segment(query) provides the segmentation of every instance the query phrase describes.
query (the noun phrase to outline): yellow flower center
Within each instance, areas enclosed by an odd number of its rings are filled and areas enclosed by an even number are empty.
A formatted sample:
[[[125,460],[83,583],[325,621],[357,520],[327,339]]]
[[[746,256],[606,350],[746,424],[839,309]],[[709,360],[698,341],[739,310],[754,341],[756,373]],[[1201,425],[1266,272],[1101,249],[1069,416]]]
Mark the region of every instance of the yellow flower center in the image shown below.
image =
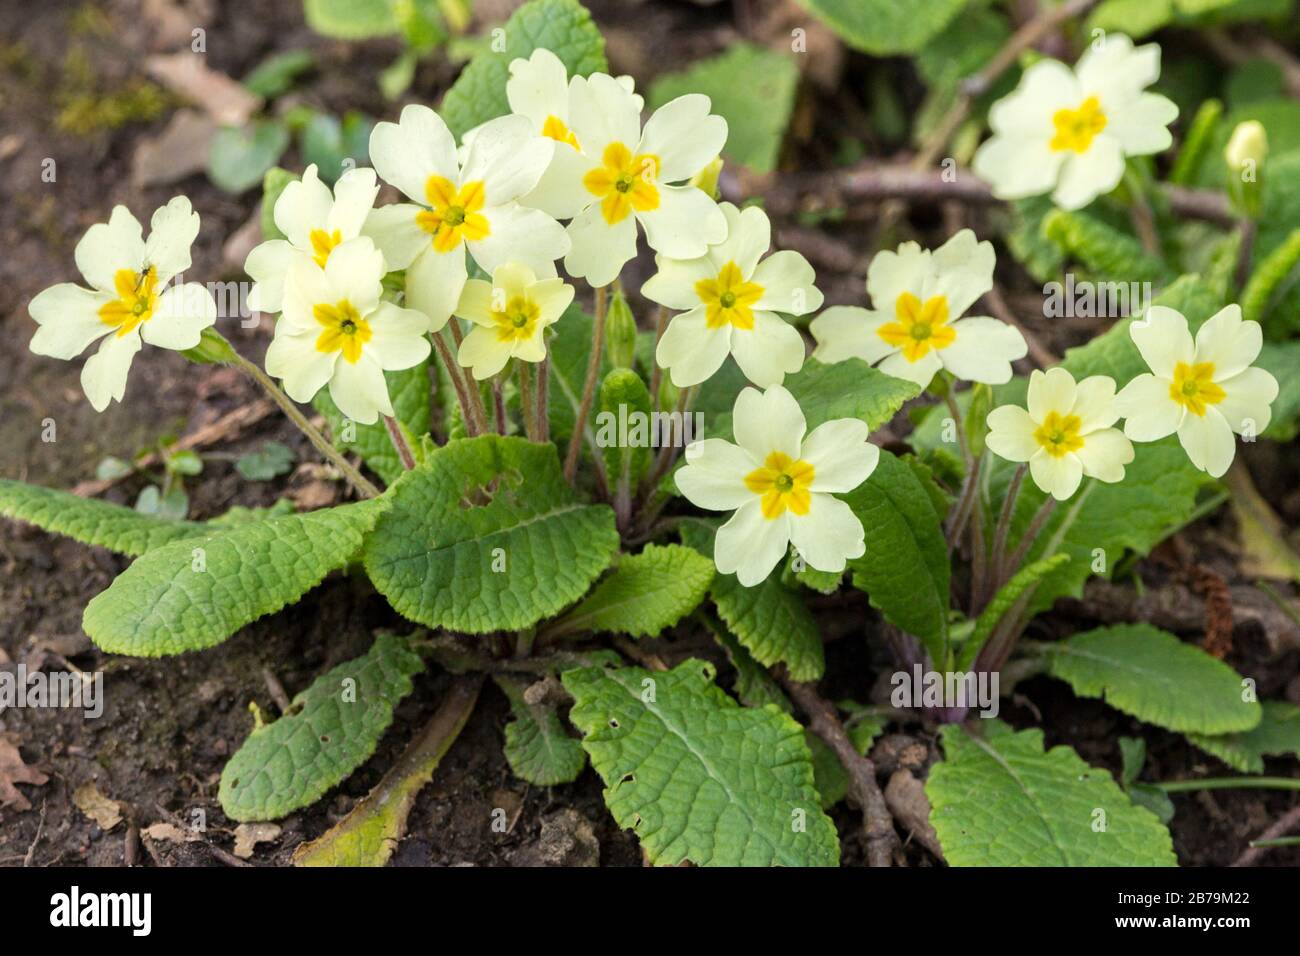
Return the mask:
[[[491,317],[496,324],[497,339],[501,342],[529,340],[534,334],[540,313],[540,307],[530,298],[524,295],[518,295],[511,298],[502,310],[493,309]]]
[[[1077,109],[1060,109],[1053,116],[1055,134],[1049,143],[1051,150],[1058,151],[1070,150],[1082,154],[1087,150],[1095,136],[1106,127],[1108,121],[1096,95],[1087,97]]]
[[[313,316],[323,329],[316,342],[316,350],[324,353],[341,351],[343,358],[354,365],[362,355],[362,346],[372,338],[373,333],[369,322],[362,318],[355,307],[346,299],[334,304],[318,304],[313,307]]]
[[[158,303],[157,274],[153,266],[148,266],[142,274],[129,269],[120,269],[115,272],[114,284],[118,299],[107,303],[99,309],[98,314],[104,324],[117,328],[116,337],[123,337],[152,317]]]
[[[576,136],[560,118],[554,115],[549,115],[543,125],[541,135],[557,141],[567,143],[575,149],[580,149]]]
[[[775,451],[767,456],[763,466],[753,471],[745,477],[745,484],[750,491],[761,496],[761,506],[764,517],[770,520],[777,518],[788,509],[796,515],[802,516],[808,514],[811,502],[810,487],[815,475],[814,466],[803,460],[793,460],[783,452]]]
[[[472,181],[465,184],[458,191],[452,182],[441,176],[433,175],[427,179],[425,190],[429,208],[417,214],[416,219],[418,225],[433,236],[433,244],[436,251],[443,253],[453,250],[462,240],[475,241],[486,238],[490,233],[489,221],[480,213],[486,201],[483,181]]]
[[[956,337],[955,331],[948,325],[949,311],[946,297],[942,295],[932,296],[923,303],[917,296],[909,292],[904,292],[897,298],[895,306],[896,321],[882,324],[877,331],[879,337],[892,346],[899,348],[908,362],[916,362],[925,356],[931,349],[942,349],[952,344]]]
[[[1077,451],[1084,446],[1084,441],[1079,433],[1082,423],[1081,418],[1076,415],[1061,415],[1053,410],[1044,419],[1034,433],[1035,440],[1052,458],[1060,458],[1068,453]]]
[[[1213,363],[1207,362],[1194,364],[1179,362],[1175,368],[1169,392],[1171,399],[1198,417],[1204,417],[1208,405],[1218,404],[1226,398],[1226,391],[1213,381],[1215,367]]]
[[[322,229],[313,229],[308,236],[313,252],[313,257],[318,266],[324,268],[332,250],[342,242],[341,232],[337,229],[329,233]]]
[[[601,212],[608,225],[613,225],[625,219],[633,210],[644,212],[657,209],[660,203],[659,192],[655,184],[660,166],[659,158],[652,154],[633,155],[626,145],[614,141],[605,148],[601,165],[589,171],[583,178],[583,185],[592,194],[602,199]]]
[[[728,261],[720,271],[716,279],[704,279],[696,282],[695,289],[701,301],[706,307],[706,324],[712,330],[729,324],[739,329],[752,330],[754,324],[753,305],[762,297],[764,290],[763,286],[745,280],[738,266],[732,261]]]

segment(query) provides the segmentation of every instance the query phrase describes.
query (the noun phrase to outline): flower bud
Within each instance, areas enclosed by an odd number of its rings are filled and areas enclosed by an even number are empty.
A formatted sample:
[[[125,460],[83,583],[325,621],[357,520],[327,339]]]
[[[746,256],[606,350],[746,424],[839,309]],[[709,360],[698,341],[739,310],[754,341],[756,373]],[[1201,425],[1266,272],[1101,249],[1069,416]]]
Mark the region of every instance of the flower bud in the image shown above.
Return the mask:
[[[718,185],[720,174],[723,167],[723,161],[720,156],[715,158],[698,172],[689,180],[689,184],[697,187],[716,200],[719,196]]]
[[[1256,168],[1264,162],[1268,154],[1268,140],[1266,131],[1262,124],[1254,120],[1249,120],[1238,124],[1234,130],[1225,149],[1224,158],[1232,172],[1239,173]]]
[[[609,303],[605,327],[606,353],[610,364],[615,368],[632,368],[635,360],[635,350],[637,338],[637,328],[635,318],[625,296],[620,291],[613,294]]]
[[[197,364],[228,364],[234,361],[235,353],[229,342],[218,332],[210,326],[202,330],[199,345],[181,352],[187,359]]]

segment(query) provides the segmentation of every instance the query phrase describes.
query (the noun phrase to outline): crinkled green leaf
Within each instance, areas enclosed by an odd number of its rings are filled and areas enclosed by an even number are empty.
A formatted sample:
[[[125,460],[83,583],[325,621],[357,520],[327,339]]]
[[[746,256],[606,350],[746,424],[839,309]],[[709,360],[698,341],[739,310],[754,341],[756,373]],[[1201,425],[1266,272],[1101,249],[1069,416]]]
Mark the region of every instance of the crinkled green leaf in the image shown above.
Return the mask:
[[[138,556],[167,543],[204,534],[206,529],[203,523],[166,519],[93,498],[85,498],[63,491],[0,478],[0,516],[36,525],[47,531],[61,534],[88,545],[99,546],[128,556]]]
[[[254,730],[223,769],[218,795],[225,815],[235,820],[273,820],[313,803],[357,769],[372,755],[381,737],[392,721],[394,708],[412,689],[412,676],[425,669],[422,660],[410,648],[405,638],[380,634],[367,654],[327,671],[293,699],[290,712],[271,723]]]
[[[401,615],[429,626],[474,633],[501,629],[518,630],[556,613],[579,598],[609,565],[620,542],[611,508],[581,503],[564,480],[555,447],[510,437],[483,436],[453,441],[431,452],[422,465],[400,477],[389,493],[393,505],[380,519],[364,550],[365,567],[375,585]]]
[[[714,577],[714,563],[691,548],[679,545],[662,546],[649,544],[641,553],[623,556],[613,570],[577,605],[564,614],[548,631],[552,635],[588,631],[625,633],[635,637],[652,637],[672,626],[696,608],[703,599]]]
[[[1150,811],[1132,804],[1107,771],[1089,766],[1071,748],[1061,745],[1044,752],[1042,730],[1032,729],[1018,732],[995,718],[974,721],[972,732],[952,724],[943,729],[944,760],[932,768],[925,788],[932,807],[931,822],[951,866],[1173,866],[1177,863],[1168,831]]]
[[[382,420],[366,425],[348,421],[330,398],[328,389],[322,389],[312,403],[328,420],[332,442],[345,453],[356,453],[386,484],[390,484],[402,474],[404,468]],[[396,420],[404,426],[411,446],[417,457],[421,454],[419,436],[429,433],[431,416],[429,365],[427,360],[409,369],[385,372],[385,377]],[[350,433],[352,441],[345,440]]]
[[[848,562],[853,584],[866,592],[870,601],[893,625],[922,640],[936,664],[944,659],[951,571],[940,515],[918,474],[906,463],[883,449],[876,469],[863,485],[842,496],[866,529],[865,554]]]
[[[224,126],[219,128],[213,138],[207,169],[210,180],[221,189],[234,194],[239,194],[263,182],[264,175],[274,166],[288,147],[291,136],[286,125],[278,120],[254,120],[245,126],[239,127]]]
[[[1243,700],[1242,679],[1235,671],[1203,650],[1147,623],[1108,626],[1074,635],[1067,640],[1049,646],[1049,674],[1069,683],[1077,695],[1102,698],[1111,706],[1147,722],[1175,731],[1217,734],[1249,730],[1260,722],[1261,709],[1255,700]]]
[[[1262,432],[1263,437],[1283,442],[1292,440],[1300,431],[1300,339],[1282,343],[1266,342],[1255,364],[1271,372],[1279,383],[1279,394],[1271,406],[1272,415],[1269,426]]]
[[[742,586],[734,574],[716,574],[709,594],[727,628],[759,663],[767,668],[784,662],[791,678],[800,681],[818,680],[824,672],[824,652],[817,624],[799,592],[784,585],[775,573],[753,587]],[[715,529],[710,522],[694,521],[681,525],[682,541],[712,561]]]
[[[513,680],[497,677],[497,683],[510,701],[513,718],[505,727],[504,754],[513,773],[522,780],[537,786],[553,786],[574,781],[586,766],[586,754],[578,740],[570,735],[553,705],[530,705],[523,698],[523,687]]]
[[[1283,701],[1264,701],[1261,706],[1262,714],[1260,721],[1254,728],[1241,733],[1220,735],[1188,734],[1188,739],[1199,748],[1220,759],[1233,768],[1244,773],[1261,773],[1265,770],[1263,757],[1289,755],[1300,757],[1300,707]]]
[[[515,11],[504,26],[504,49],[496,49],[500,44],[494,43],[473,58],[444,97],[440,112],[457,138],[472,128],[510,111],[505,92],[509,63],[516,58],[528,58],[536,48],[548,48],[565,64],[570,76],[607,70],[603,38],[586,9],[576,0],[531,0]]]
[[[148,551],[87,605],[82,628],[102,650],[147,658],[206,648],[218,644],[250,622],[286,607],[322,581],[329,572],[343,567],[359,552],[362,540],[387,502],[374,499],[311,512],[240,524],[166,544]]]
[[[728,137],[723,153],[726,159],[761,172],[769,172],[775,169],[795,99],[800,73],[791,57],[751,43],[732,43],[721,55],[694,62],[684,71],[659,76],[648,90],[648,108],[652,110],[683,94],[698,93],[710,96],[713,112],[728,121]]]
[[[575,701],[570,717],[584,734],[583,746],[606,785],[603,797],[619,826],[634,829],[652,864],[672,866],[687,861],[703,866],[832,866],[839,861],[839,843],[834,823],[822,812],[803,726],[775,707],[743,708],[713,683],[713,666],[692,658],[667,672],[651,672],[636,668],[615,669],[585,668],[566,672],[561,678]]]
[[[1173,278],[1167,265],[1159,259],[1145,252],[1137,239],[1084,212],[1068,212],[1057,209],[1044,219],[1042,229],[1047,238],[1056,243],[1069,257],[1082,263],[1091,275],[1104,282],[1122,283],[1149,282],[1162,286]]]
[[[904,4],[893,0],[800,0],[801,5],[824,21],[850,46],[876,56],[916,52],[943,29],[966,5],[969,0],[912,0]]]

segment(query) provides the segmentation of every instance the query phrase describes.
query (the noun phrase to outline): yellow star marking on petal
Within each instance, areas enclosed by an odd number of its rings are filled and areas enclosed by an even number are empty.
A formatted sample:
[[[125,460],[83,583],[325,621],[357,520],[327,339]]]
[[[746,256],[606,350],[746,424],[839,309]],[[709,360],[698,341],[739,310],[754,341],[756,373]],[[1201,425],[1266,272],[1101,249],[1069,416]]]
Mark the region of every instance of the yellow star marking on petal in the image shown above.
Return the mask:
[[[913,363],[924,357],[932,349],[943,349],[955,341],[956,333],[949,325],[949,311],[947,299],[942,295],[933,296],[922,303],[918,297],[910,292],[903,292],[895,302],[896,321],[885,323],[877,329],[878,336],[888,344],[900,349],[908,362]]]
[[[342,243],[341,233],[338,229],[328,233],[323,229],[312,229],[309,235],[309,239],[313,252],[313,257],[318,266],[324,268],[332,249]]]
[[[1082,423],[1081,418],[1076,415],[1062,415],[1052,410],[1034,432],[1034,437],[1038,444],[1053,458],[1060,458],[1068,453],[1077,451],[1084,446],[1084,440],[1079,433]]]
[[[1193,364],[1178,362],[1175,368],[1169,392],[1171,399],[1198,417],[1203,417],[1206,413],[1207,406],[1221,403],[1227,396],[1223,388],[1213,381],[1215,366],[1209,362]]]
[[[157,307],[159,295],[157,288],[157,273],[153,266],[148,266],[142,274],[129,269],[120,269],[115,272],[114,279],[115,290],[119,298],[103,305],[97,313],[104,324],[116,327],[116,338],[124,337],[142,323],[149,321]]]
[[[764,517],[769,520],[777,518],[788,509],[797,516],[808,515],[811,502],[810,487],[815,475],[815,467],[805,460],[794,460],[783,452],[775,451],[767,456],[763,466],[753,471],[743,479],[749,491],[761,496],[761,506]]]
[[[581,149],[576,136],[560,118],[552,114],[548,116],[543,125],[541,135],[570,145],[575,149]]]
[[[1065,108],[1058,110],[1053,116],[1055,134],[1048,145],[1054,151],[1071,150],[1080,154],[1086,152],[1095,136],[1107,127],[1108,120],[1100,105],[1099,99],[1095,95],[1087,97],[1076,110]]]
[[[491,318],[495,322],[498,342],[521,341],[529,339],[534,335],[541,308],[530,298],[524,295],[516,295],[507,302],[503,310],[492,309]]]
[[[583,185],[592,194],[602,199],[601,212],[607,224],[613,225],[625,219],[633,210],[645,212],[657,209],[660,203],[659,190],[655,184],[660,168],[659,158],[653,154],[642,154],[634,156],[627,146],[619,142],[612,142],[605,148],[602,158],[602,165],[591,170],[583,177]]]
[[[444,253],[455,249],[461,240],[476,241],[487,237],[490,233],[489,221],[480,213],[486,202],[484,183],[478,180],[465,183],[458,191],[452,182],[441,176],[431,175],[426,182],[426,198],[430,209],[416,214],[416,223],[433,237],[433,244],[436,251]]]
[[[709,329],[716,329],[729,324],[741,330],[752,330],[754,325],[753,305],[763,296],[764,286],[745,280],[738,266],[733,261],[729,261],[720,269],[717,279],[704,279],[696,282],[695,291],[706,308],[706,323]]]
[[[334,304],[318,304],[313,307],[313,316],[323,329],[316,342],[316,350],[324,353],[341,351],[343,358],[353,365],[360,359],[363,345],[371,340],[373,334],[370,324],[360,316],[356,308],[346,299]]]

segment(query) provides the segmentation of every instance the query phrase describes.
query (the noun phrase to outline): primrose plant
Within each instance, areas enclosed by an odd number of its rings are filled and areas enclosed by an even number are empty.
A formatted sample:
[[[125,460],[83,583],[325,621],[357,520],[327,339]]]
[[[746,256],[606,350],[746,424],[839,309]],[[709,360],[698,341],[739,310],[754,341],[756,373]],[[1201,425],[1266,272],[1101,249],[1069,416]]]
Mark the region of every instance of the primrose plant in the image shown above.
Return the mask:
[[[995,248],[965,228],[931,251],[909,241],[872,259],[863,306],[823,306],[812,267],[797,251],[771,250],[771,223],[761,207],[719,202],[712,191],[729,128],[704,94],[681,95],[648,114],[631,80],[605,74],[602,37],[575,0],[532,0],[507,23],[508,70],[473,61],[440,113],[420,104],[373,128],[370,169],[348,170],[330,190],[313,168],[266,200],[275,232],[247,256],[255,307],[278,316],[263,366],[241,355],[216,327],[216,307],[202,284],[181,281],[200,222],[183,196],[154,213],[149,236],[123,206],[84,235],[75,256],[87,285],[59,284],[32,299],[33,352],[70,360],[98,341],[81,379],[96,410],[124,397],[132,358],[145,344],[240,368],[260,386],[349,486],[356,500],[304,514],[253,510],[205,521],[171,520],[12,481],[0,484],[2,513],[135,558],[85,609],[84,630],[107,653],[156,657],[213,648],[256,619],[294,604],[333,572],[360,569],[406,625],[380,634],[367,654],[319,676],[279,719],[257,725],[221,775],[220,805],[233,820],[273,820],[314,802],[366,761],[429,661],[455,675],[440,709],[393,774],[433,771],[490,675],[512,704],[504,754],[516,775],[541,787],[574,781],[590,760],[614,817],[658,864],[835,864],[841,844],[828,810],[846,794],[865,813],[871,862],[888,861],[893,830],[865,753],[890,720],[944,723],[944,756],[927,783],[935,830],[951,863],[997,858],[997,846],[968,823],[984,799],[1025,814],[1033,796],[1008,785],[999,768],[1026,766],[1070,796],[1039,852],[1117,863],[1172,860],[1169,835],[1157,818],[1064,747],[1043,753],[1041,734],[967,717],[998,705],[964,693],[1015,664],[1048,672],[1157,724],[1209,736],[1249,730],[1261,717],[1227,666],[1151,627],[1104,628],[1056,645],[1017,647],[1032,617],[1132,551],[1143,553],[1195,514],[1201,491],[1233,462],[1235,433],[1252,437],[1267,428],[1278,382],[1256,364],[1262,332],[1236,305],[1215,303],[1193,276],[1170,283],[1158,304],[1051,368],[1016,377],[1028,345],[1017,327],[977,311],[994,284]],[[1045,60],[997,107],[975,168],[998,185],[1013,159],[1069,209],[1115,187],[1127,155],[1167,148],[1168,102],[1142,90],[1158,75],[1159,51],[1120,39],[1073,70]],[[811,598],[863,592],[884,621],[858,629],[884,635],[902,675],[924,692],[888,706],[828,705],[814,689],[826,665]],[[382,863],[403,829],[408,781],[389,776],[340,825],[298,852],[300,863]],[[691,631],[711,637],[737,677],[732,695],[715,683],[715,664],[647,640]],[[618,278],[645,241],[657,267],[639,291],[659,309],[640,331]],[[1175,672],[1200,694],[1199,709],[1144,685],[1126,659]],[[909,401],[914,427],[906,443],[884,428]],[[1104,808],[1111,826],[1103,837],[1073,805]],[[329,424],[324,435],[297,404],[313,404]],[[811,357],[796,319],[820,312],[811,321]],[[404,198],[376,207],[381,181]],[[929,694],[933,674],[958,696]]]

